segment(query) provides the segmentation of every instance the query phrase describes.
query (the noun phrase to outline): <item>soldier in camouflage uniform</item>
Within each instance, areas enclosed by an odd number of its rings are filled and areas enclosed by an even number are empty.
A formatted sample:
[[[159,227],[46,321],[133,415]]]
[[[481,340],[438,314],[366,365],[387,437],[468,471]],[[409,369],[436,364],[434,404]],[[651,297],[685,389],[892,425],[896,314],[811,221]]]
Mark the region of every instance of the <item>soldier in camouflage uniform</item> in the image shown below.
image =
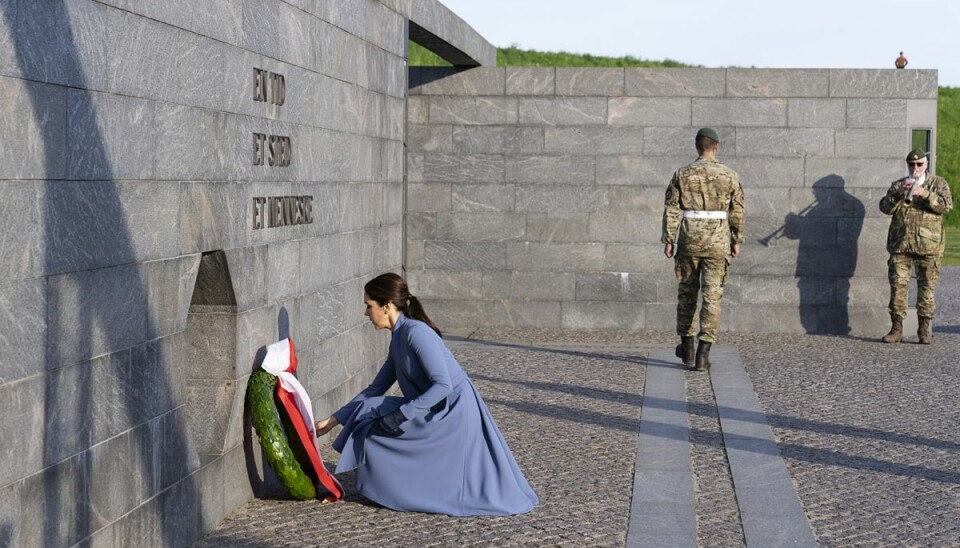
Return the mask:
[[[952,198],[948,182],[940,177],[927,173],[928,153],[916,148],[906,158],[911,176],[894,181],[878,205],[883,214],[892,215],[887,241],[887,250],[890,254],[888,269],[890,288],[889,308],[892,325],[890,332],[882,338],[883,342],[896,343],[902,339],[902,321],[906,314],[908,288],[913,266],[917,279],[917,310],[919,323],[918,336],[921,344],[932,344],[932,337],[930,327],[935,308],[934,294],[940,275],[940,264],[945,245],[943,225],[943,215],[952,210]]]
[[[696,161],[680,169],[674,174],[666,192],[662,229],[662,241],[665,245],[664,253],[667,258],[675,258],[675,272],[678,280],[677,333],[682,338],[676,352],[686,366],[694,365],[699,372],[710,368],[709,353],[711,345],[716,341],[720,314],[720,305],[727,276],[730,256],[737,257],[743,239],[744,217],[744,195],[737,173],[717,161],[716,154],[719,149],[719,136],[711,128],[702,128],[697,133],[695,143],[699,156]],[[700,292],[703,300],[700,315],[699,343],[694,356],[694,341],[697,331],[694,322]]]

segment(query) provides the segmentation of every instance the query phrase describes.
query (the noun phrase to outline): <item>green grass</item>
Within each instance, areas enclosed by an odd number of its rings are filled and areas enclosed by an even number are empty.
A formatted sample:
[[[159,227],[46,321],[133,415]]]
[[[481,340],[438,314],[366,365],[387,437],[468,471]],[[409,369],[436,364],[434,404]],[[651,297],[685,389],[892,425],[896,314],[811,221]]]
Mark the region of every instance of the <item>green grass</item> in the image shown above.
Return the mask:
[[[943,257],[942,265],[956,266],[960,265],[960,226],[947,226],[945,231],[946,243],[946,248]]]
[[[955,204],[960,198],[960,88],[941,87],[939,91],[938,114],[936,168],[937,175],[944,177],[950,185]],[[954,210],[946,215],[945,224],[952,227],[960,227],[960,210],[955,206]],[[960,237],[960,232],[955,233]]]

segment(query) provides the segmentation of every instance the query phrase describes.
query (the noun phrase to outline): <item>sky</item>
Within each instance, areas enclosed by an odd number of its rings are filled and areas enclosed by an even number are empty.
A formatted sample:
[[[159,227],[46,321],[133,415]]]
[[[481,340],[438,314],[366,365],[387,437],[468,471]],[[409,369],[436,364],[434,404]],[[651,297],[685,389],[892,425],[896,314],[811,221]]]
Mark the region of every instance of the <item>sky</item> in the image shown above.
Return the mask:
[[[498,48],[512,45],[544,51],[564,51],[616,57],[629,55],[650,60],[667,59],[709,67],[808,68],[893,68],[900,51],[909,59],[908,69],[937,69],[940,86],[960,87],[960,0],[912,0],[904,3],[887,0],[807,0],[803,2],[773,0],[439,0]]]

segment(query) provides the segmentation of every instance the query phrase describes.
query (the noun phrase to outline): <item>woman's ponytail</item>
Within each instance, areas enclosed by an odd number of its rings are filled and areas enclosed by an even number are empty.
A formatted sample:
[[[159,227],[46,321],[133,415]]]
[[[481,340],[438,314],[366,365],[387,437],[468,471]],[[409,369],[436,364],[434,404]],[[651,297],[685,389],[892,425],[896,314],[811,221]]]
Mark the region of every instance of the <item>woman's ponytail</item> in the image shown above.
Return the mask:
[[[382,306],[392,302],[400,312],[410,318],[425,323],[441,337],[441,331],[428,316],[419,300],[410,294],[408,286],[404,279],[397,274],[388,272],[380,275],[365,284],[364,289],[367,296]]]

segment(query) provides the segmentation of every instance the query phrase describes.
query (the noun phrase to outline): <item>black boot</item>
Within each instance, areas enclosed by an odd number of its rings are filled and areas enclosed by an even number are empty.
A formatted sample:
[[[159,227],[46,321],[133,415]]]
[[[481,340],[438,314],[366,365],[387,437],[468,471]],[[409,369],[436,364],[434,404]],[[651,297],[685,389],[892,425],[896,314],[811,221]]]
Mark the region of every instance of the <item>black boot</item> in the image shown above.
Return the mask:
[[[711,364],[709,360],[709,354],[712,343],[700,340],[696,353],[695,362],[695,370],[700,371],[709,371]]]
[[[691,336],[681,336],[681,344],[677,345],[675,353],[676,357],[680,358],[685,366],[693,366],[695,362],[695,348],[694,341],[695,337]]]

